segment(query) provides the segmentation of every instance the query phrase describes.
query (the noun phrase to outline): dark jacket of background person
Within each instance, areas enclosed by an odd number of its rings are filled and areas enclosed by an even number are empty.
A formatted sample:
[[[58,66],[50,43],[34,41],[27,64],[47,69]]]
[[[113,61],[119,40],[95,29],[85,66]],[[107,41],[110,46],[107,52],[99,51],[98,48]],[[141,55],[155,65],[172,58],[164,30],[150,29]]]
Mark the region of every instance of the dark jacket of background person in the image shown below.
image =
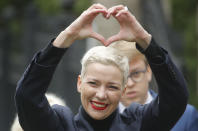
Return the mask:
[[[79,109],[79,113],[76,115],[73,114],[71,110],[67,107],[56,105],[51,108],[44,94],[47,90],[55,70],[59,62],[65,51],[65,49],[60,49],[52,46],[50,43],[47,48],[36,54],[31,63],[26,70],[18,84],[16,91],[16,97],[15,95],[17,109],[20,123],[25,131],[72,131],[76,130],[85,131],[91,131],[95,130],[102,131],[127,131],[131,130],[136,131],[166,131],[171,129],[183,113],[186,107],[188,95],[185,81],[182,74],[178,70],[173,63],[169,57],[166,51],[161,48],[152,40],[148,48],[143,52],[147,58],[153,72],[156,78],[158,84],[159,90],[159,97],[158,97],[148,105],[142,106],[138,104],[133,104],[121,115],[118,110],[114,111],[109,117],[103,120],[98,121],[93,119],[86,113],[82,107]],[[142,51],[140,47],[136,45],[138,49]],[[70,86],[65,88],[71,88]]]

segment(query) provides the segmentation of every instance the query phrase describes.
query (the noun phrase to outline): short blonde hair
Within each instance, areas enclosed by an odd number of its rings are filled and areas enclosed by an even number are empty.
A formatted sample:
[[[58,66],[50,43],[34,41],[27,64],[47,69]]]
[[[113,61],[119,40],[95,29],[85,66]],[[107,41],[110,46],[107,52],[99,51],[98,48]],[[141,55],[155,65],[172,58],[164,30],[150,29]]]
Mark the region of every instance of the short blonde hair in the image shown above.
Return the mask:
[[[117,67],[121,72],[123,75],[123,83],[122,87],[124,88],[125,87],[124,85],[126,84],[129,71],[129,66],[127,57],[123,55],[118,50],[111,47],[100,46],[96,46],[92,48],[83,56],[83,57],[81,61],[82,68],[81,71],[81,77],[83,78],[86,73],[87,66],[92,63],[100,63],[106,65],[113,65]]]
[[[51,106],[55,104],[62,105],[62,106],[66,106],[66,104],[64,100],[62,100],[59,96],[58,98],[55,94],[49,93],[47,93],[45,94],[50,105]],[[11,130],[9,131],[23,131],[23,130],[19,123],[18,116],[19,115],[16,115],[13,123],[11,127]]]

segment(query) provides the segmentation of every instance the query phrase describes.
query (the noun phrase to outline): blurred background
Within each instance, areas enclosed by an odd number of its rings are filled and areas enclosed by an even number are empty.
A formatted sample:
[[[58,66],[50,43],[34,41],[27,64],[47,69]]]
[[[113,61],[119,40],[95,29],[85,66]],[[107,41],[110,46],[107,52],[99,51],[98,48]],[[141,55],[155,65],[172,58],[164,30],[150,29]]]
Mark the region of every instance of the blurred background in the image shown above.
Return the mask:
[[[63,30],[74,20],[79,16],[81,12],[89,7],[93,3],[100,3],[109,8],[114,5],[121,4],[128,6],[129,9],[136,17],[148,32],[150,32],[159,44],[168,50],[179,68],[181,69],[187,81],[190,94],[189,103],[198,108],[198,0],[113,0],[0,0],[0,131],[9,131],[16,113],[14,99],[14,95],[17,82],[21,76],[34,54],[40,49],[45,47],[51,39],[55,37]],[[48,91],[52,92],[64,99],[69,107],[76,113],[80,104],[80,97],[76,90],[76,84],[77,76],[80,71],[80,60],[84,52],[89,48],[100,43],[92,39],[88,39],[75,42],[65,55],[58,68]],[[119,24],[112,18],[107,21],[100,16],[95,19],[93,25],[95,31],[101,33],[103,36],[108,37],[119,32]]]

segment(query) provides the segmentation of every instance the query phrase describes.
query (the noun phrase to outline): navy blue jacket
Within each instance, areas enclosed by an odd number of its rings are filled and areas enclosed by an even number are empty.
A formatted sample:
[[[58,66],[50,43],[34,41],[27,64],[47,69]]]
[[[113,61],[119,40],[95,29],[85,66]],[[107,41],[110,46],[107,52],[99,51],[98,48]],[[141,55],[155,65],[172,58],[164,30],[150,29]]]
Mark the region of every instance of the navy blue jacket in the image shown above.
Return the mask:
[[[172,131],[198,131],[198,112],[192,105],[188,104],[184,113],[177,123],[176,124],[171,130]]]
[[[198,131],[198,112],[195,107],[189,104],[187,104],[186,109],[184,113],[175,125],[171,130],[172,131]],[[153,98],[157,97],[157,94],[152,90],[150,90],[150,92]]]
[[[144,52],[137,44],[136,46],[146,56],[157,81],[159,89],[159,96],[154,99],[150,104],[143,106],[135,103],[128,107],[122,115],[116,110],[107,118],[104,120],[94,120],[86,113],[82,107],[80,107],[78,114],[75,116],[69,108],[57,105],[50,107],[50,106],[44,94],[45,94],[47,90],[54,73],[54,72],[66,49],[59,49],[50,44],[46,48],[35,55],[35,56],[18,83],[15,96],[17,111],[18,111],[19,121],[22,127],[26,131],[167,131],[172,128],[183,113],[186,107],[188,95],[185,81],[182,75],[170,59],[167,52],[156,44],[152,38],[151,44]]]

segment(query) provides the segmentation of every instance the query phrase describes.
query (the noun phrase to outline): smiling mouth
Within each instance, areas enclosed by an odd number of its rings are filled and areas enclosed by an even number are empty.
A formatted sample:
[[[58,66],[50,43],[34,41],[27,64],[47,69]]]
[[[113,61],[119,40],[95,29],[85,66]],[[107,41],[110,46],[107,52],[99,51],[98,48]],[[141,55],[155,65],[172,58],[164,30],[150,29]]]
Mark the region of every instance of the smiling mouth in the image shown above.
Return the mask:
[[[103,103],[94,101],[91,101],[91,105],[93,109],[98,110],[105,110],[107,108],[108,104]]]

